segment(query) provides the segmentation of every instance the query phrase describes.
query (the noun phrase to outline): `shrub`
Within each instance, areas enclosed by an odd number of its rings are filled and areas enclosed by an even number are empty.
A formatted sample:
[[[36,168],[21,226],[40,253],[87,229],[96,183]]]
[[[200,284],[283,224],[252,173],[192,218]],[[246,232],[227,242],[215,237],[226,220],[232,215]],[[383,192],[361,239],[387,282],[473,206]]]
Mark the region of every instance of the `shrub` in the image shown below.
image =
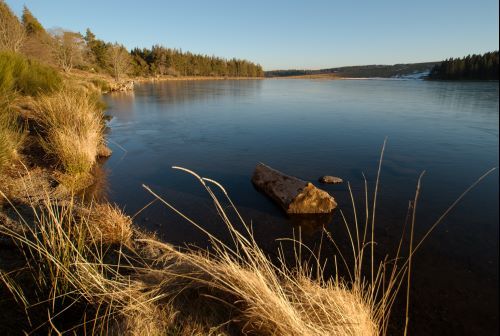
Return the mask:
[[[8,52],[0,52],[0,91],[5,92],[18,92],[22,94],[34,96],[55,91],[61,88],[62,80],[60,76],[56,70],[31,59],[28,59],[19,54]]]

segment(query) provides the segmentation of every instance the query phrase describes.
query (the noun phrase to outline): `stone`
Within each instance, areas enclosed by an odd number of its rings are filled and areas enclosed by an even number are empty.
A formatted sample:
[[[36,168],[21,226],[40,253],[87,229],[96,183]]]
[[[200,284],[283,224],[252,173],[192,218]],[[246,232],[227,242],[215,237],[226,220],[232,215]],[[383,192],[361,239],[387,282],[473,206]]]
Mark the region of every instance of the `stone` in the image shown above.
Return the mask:
[[[322,177],[318,180],[322,183],[327,184],[338,184],[343,183],[343,180],[341,178],[333,176],[332,176],[327,175]]]
[[[334,198],[325,191],[316,187],[311,183],[292,176],[289,176],[260,162],[256,167],[252,177],[252,181],[255,186],[266,194],[285,210],[287,214],[321,214],[330,213],[336,208],[337,204]]]

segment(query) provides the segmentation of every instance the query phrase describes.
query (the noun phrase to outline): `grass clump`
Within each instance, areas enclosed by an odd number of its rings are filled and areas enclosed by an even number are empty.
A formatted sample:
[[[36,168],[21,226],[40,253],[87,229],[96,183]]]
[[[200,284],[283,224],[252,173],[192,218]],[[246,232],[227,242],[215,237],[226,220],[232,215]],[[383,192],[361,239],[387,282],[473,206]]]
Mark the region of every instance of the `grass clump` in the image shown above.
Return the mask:
[[[17,155],[18,151],[21,146],[24,139],[24,134],[21,127],[17,124],[16,117],[11,107],[10,96],[1,90],[0,91],[0,172]]]
[[[109,81],[99,78],[93,78],[91,81],[92,84],[102,92],[107,92],[111,91],[111,86],[109,82]]]
[[[51,95],[40,96],[35,102],[33,111],[35,119],[42,130],[43,144],[47,152],[57,160],[65,172],[71,175],[88,174],[96,161],[99,146],[103,141],[103,132],[104,128],[102,111],[94,94],[82,90],[66,88]]]
[[[58,72],[49,66],[42,64],[35,60],[29,59],[19,54],[8,52],[0,52],[0,91],[7,92],[18,92],[24,95],[36,96],[40,94],[53,92],[61,88],[62,84],[62,79]]]
[[[114,205],[107,203],[96,204],[90,209],[89,222],[89,232],[91,235],[91,240],[98,240],[106,244],[130,244],[132,236],[132,223],[131,218],[125,215],[120,208]]]

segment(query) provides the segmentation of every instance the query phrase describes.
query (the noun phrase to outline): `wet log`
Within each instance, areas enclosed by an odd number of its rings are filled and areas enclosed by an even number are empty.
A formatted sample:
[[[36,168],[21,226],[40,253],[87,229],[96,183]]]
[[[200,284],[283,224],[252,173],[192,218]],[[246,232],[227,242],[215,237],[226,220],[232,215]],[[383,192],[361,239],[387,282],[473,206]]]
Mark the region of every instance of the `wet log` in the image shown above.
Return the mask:
[[[337,205],[334,198],[325,191],[316,187],[311,183],[292,176],[287,175],[268,166],[260,162],[256,167],[252,177],[253,184],[276,202],[289,214],[321,214],[333,212]]]

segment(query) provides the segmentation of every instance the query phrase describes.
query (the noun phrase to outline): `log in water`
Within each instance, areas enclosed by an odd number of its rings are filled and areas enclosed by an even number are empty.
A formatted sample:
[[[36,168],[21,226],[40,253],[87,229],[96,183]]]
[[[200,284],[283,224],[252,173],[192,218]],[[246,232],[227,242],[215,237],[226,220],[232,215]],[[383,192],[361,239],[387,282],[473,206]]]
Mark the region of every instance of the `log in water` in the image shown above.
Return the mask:
[[[252,181],[256,187],[265,193],[275,201],[289,214],[319,214],[330,213],[336,208],[337,204],[334,198],[325,191],[317,188],[311,183],[292,176],[289,176],[260,162],[256,167],[252,177]]]

